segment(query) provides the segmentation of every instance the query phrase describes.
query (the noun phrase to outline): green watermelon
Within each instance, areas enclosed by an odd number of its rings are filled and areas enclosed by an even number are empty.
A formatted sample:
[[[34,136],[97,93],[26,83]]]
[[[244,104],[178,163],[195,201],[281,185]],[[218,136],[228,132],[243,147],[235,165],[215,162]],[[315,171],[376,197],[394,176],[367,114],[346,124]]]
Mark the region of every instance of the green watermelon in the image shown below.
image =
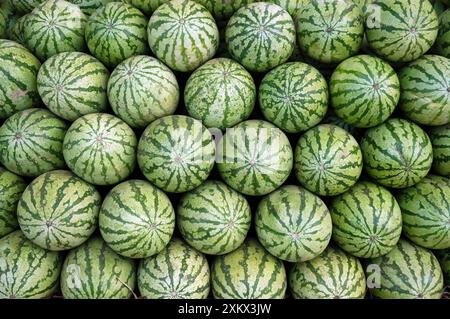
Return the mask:
[[[244,241],[250,228],[251,220],[251,212],[250,207],[245,197],[235,191],[220,181],[211,181],[207,181],[197,188],[185,194],[180,200],[177,211],[177,224],[181,234],[188,244],[203,253],[214,255],[220,255],[228,253],[238,248]]]
[[[170,1],[171,0],[123,0],[121,1],[130,4],[135,7],[148,16],[151,16],[156,9],[161,5]]]
[[[4,11],[0,9],[0,39],[5,38],[7,33],[7,17]]]
[[[433,6],[438,16],[440,16],[446,9],[446,5],[440,0],[429,0],[429,1]]]
[[[47,0],[9,0],[14,10],[20,14],[24,14],[30,12],[40,4],[46,1]]]
[[[297,299],[363,299],[366,292],[366,282],[363,268],[359,260],[334,245],[330,245],[321,255],[309,261],[294,264],[289,273],[289,283],[293,297]]]
[[[289,133],[297,133],[308,129],[318,124],[326,114],[328,107],[328,87],[325,78],[313,67],[307,64],[299,62],[290,62],[279,66],[265,75],[261,82],[259,90],[259,101],[260,107],[266,119],[285,131]]]
[[[183,242],[179,239],[173,238],[163,251],[157,255],[141,260],[138,269],[138,287],[143,297],[153,299],[204,299],[208,297],[210,289],[210,272],[207,260],[203,255]]]
[[[450,249],[446,249],[448,250],[442,250],[436,251],[436,254],[439,260],[442,269],[444,274],[445,283],[447,286],[450,285]]]
[[[267,71],[287,61],[293,53],[295,45],[295,25],[289,13],[281,7],[274,4],[262,2],[253,3],[241,8],[232,16],[227,25],[226,30],[225,39],[229,52],[233,58],[239,62],[250,71],[263,72]]]
[[[24,28],[29,14],[20,17],[11,25],[9,37],[12,40],[22,45],[26,46],[26,40],[24,34]]]
[[[218,58],[209,61],[197,69],[189,78],[187,82],[184,94],[184,99],[187,110],[191,116],[201,121],[205,126],[210,127],[223,129],[231,127],[248,118],[254,108],[256,97],[256,88],[252,76],[239,63],[227,58]]]
[[[134,261],[116,254],[111,248],[109,248],[102,238],[98,236],[93,236],[81,246],[77,247],[69,252],[63,264],[61,275],[61,287],[62,293],[65,299],[129,299],[132,295],[136,280],[136,267]]]
[[[429,136],[433,147],[433,169],[437,174],[448,177],[450,178],[450,124],[446,125],[432,128],[429,132]]]
[[[246,5],[257,1],[255,0],[193,0],[196,2],[201,4],[207,8],[218,22],[222,21],[226,21],[240,8]]]
[[[8,298],[13,299],[20,298],[35,299],[51,297],[58,287],[60,271],[63,259],[60,253],[45,250],[34,244],[26,238],[20,230],[18,230],[0,239],[0,265],[1,269],[0,284],[0,298],[4,299]]]
[[[445,12],[440,15],[440,27],[438,35],[435,46],[436,53],[449,59],[450,59],[450,9],[447,9]]]
[[[423,125],[439,126],[450,123],[450,59],[435,55],[426,55],[404,67],[400,70],[399,75],[401,86],[400,108],[409,119]]]
[[[148,21],[147,17],[137,9],[128,4],[117,2],[111,2],[99,8],[90,16],[86,26],[85,36],[88,48],[92,54],[109,68],[113,68],[126,59],[135,55],[144,54],[148,52],[147,38],[146,29]]]
[[[32,107],[38,105],[40,100],[37,89],[36,80],[39,69],[41,65],[38,59],[31,54],[25,47],[13,41],[0,39],[0,81],[1,85],[0,96],[0,119],[5,119],[11,116],[15,113]]]
[[[17,222],[16,211],[17,205],[21,196],[27,185],[24,179],[17,175],[8,171],[0,166],[0,238],[6,235],[19,228],[18,221]]]
[[[350,58],[341,63],[332,74],[330,81],[330,92],[332,104],[335,113],[345,121],[354,126],[362,128],[372,127],[383,123],[393,112],[399,102],[400,94],[400,84],[399,79],[395,71],[389,64],[378,58],[367,55],[359,55]]]
[[[93,12],[99,8],[105,5],[110,2],[115,1],[113,0],[66,0],[78,6],[86,16],[89,16],[93,14]]]
[[[345,130],[351,134],[358,141],[360,137],[362,132],[359,128],[354,127],[335,115],[331,114],[327,116],[321,121],[321,124],[331,124],[339,127]]]
[[[363,160],[360,148],[357,142],[352,135],[343,129],[337,126],[329,124],[321,124],[309,130],[301,136],[297,143],[295,151],[295,171],[297,178],[304,187],[313,192],[319,195],[326,196],[332,196],[340,194],[346,191],[357,182],[362,171],[363,164]]]
[[[216,257],[212,264],[211,272],[212,290],[213,294],[216,299],[284,299],[287,285],[286,272],[282,262],[268,253],[255,239],[250,238],[246,240],[244,244],[236,250],[228,254]]]
[[[373,3],[376,9],[372,19],[367,19],[366,26],[366,34],[369,46],[378,55],[387,60],[394,62],[408,62],[417,59],[431,48],[437,36],[439,27],[439,22],[438,17],[431,3],[427,0],[374,0]]]
[[[68,130],[64,139],[63,150],[64,158],[69,168],[77,175],[90,183],[98,185],[113,185],[123,180],[133,172],[136,162],[136,155],[137,139],[132,129],[123,121],[109,114],[101,113],[95,113],[86,115],[80,118],[73,123]]]
[[[173,114],[177,108],[180,94],[177,79],[171,70],[160,61],[152,57],[140,55],[129,58],[118,65],[112,73],[108,85],[108,98],[114,113],[132,127],[143,128],[156,119],[165,116]]]
[[[257,208],[255,218],[256,232],[261,243],[271,254],[278,258],[291,262],[301,262],[312,259],[321,254],[327,246],[330,240],[332,232],[332,224],[329,212],[323,201],[319,197],[300,187],[292,185],[288,185],[282,187],[263,198]]]
[[[443,288],[443,275],[438,261],[434,255],[428,250],[419,246],[415,245],[404,239],[400,239],[396,247],[384,256],[369,260],[368,264],[379,267],[380,286],[371,288],[371,292],[374,297],[384,299],[440,299]],[[371,275],[367,272],[367,276]]]
[[[0,162],[9,170],[17,174],[24,176],[35,177],[52,170],[65,167],[63,155],[63,141],[67,128],[65,122],[58,118],[50,112],[44,109],[31,108],[20,112],[8,118],[0,128]]]
[[[360,144],[363,156],[365,170],[371,178],[381,185],[396,188],[403,188],[411,186],[417,183],[426,176],[431,167],[433,158],[432,146],[429,138],[425,132],[418,126],[413,123],[403,119],[393,118],[378,126],[367,130]]]
[[[188,191],[194,189],[205,181],[209,175],[213,167],[215,158],[215,145],[211,133],[203,126],[201,122],[189,117],[180,115],[164,117],[153,122],[149,125],[143,133],[139,142],[137,154],[137,158],[140,169],[147,179],[155,185],[163,190],[168,192],[179,193]]]
[[[146,181],[140,180],[129,180],[116,186],[109,192],[105,198],[100,212],[99,221],[100,230],[103,237],[109,246],[116,252],[121,255],[132,258],[144,258],[149,257],[158,253],[167,245],[171,238],[175,227],[175,213],[171,203],[166,194]]]
[[[217,152],[217,166],[223,180],[234,189],[246,195],[265,195],[273,191],[283,184],[289,176],[293,165],[293,155],[291,146],[287,137],[282,131],[271,124],[261,120],[248,120],[237,125],[231,129],[228,129],[226,133],[219,142]]]
[[[304,1],[305,0],[269,0],[266,2],[274,3],[282,7],[295,19],[299,12]]]
[[[44,103],[53,113],[66,120],[73,121],[86,114],[105,111],[107,107],[107,86],[109,75],[109,71],[97,60],[91,56],[80,52],[65,52],[53,56],[44,62],[38,73],[37,82],[38,91]]]

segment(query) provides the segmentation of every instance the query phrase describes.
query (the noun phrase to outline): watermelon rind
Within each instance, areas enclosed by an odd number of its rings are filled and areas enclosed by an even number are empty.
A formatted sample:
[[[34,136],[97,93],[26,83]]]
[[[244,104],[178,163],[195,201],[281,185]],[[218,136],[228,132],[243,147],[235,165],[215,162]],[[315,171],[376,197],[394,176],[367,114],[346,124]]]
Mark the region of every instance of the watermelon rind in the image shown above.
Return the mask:
[[[436,40],[435,47],[436,53],[440,55],[449,59],[450,59],[450,9],[448,9],[440,15],[440,27],[437,39]]]
[[[9,2],[14,10],[16,12],[20,14],[25,14],[30,12],[40,4],[46,1],[47,0],[9,0]]]
[[[90,16],[94,11],[110,2],[115,1],[113,0],[66,0],[78,6],[86,16]]]
[[[231,16],[240,8],[244,6],[257,1],[253,0],[235,0],[231,1],[223,0],[193,0],[196,2],[201,4],[207,8],[218,22],[228,21]]]
[[[444,276],[446,286],[450,285],[450,249],[445,249],[447,250],[441,250],[435,251],[436,255],[439,260]]]
[[[431,128],[428,132],[432,145],[433,149],[433,165],[432,167],[434,172],[440,175],[450,178],[450,124],[446,124],[448,125],[435,127]]]
[[[170,1],[171,0],[123,0],[121,1],[130,4],[138,9],[148,16],[151,16],[156,9],[161,5]]]

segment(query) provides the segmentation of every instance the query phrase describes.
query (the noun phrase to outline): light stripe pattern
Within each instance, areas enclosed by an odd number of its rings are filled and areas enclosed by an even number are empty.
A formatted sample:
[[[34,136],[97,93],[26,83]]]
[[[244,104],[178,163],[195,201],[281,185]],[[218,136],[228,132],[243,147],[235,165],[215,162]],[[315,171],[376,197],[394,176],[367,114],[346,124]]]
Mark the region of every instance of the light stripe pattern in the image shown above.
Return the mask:
[[[448,125],[435,127],[429,130],[429,136],[431,140],[433,149],[433,170],[438,174],[450,178],[450,124],[446,124]]]
[[[270,0],[266,2],[268,2],[276,4],[282,7],[295,19],[297,15],[298,15],[304,1],[305,0]]]
[[[135,7],[141,11],[148,16],[151,16],[154,11],[161,5],[170,1],[171,0],[122,0],[122,2],[128,3]]]
[[[112,0],[67,0],[67,1],[77,5],[82,11],[86,16],[89,16],[95,11],[99,8],[108,3],[114,1]]]

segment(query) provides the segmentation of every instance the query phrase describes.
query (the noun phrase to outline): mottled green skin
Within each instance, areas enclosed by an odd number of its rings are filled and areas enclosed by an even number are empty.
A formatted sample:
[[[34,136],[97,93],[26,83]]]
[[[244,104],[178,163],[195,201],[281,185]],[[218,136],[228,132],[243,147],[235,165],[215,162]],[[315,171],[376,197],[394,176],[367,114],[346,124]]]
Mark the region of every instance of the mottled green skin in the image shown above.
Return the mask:
[[[289,273],[289,283],[293,297],[296,299],[363,299],[366,292],[366,282],[363,267],[358,259],[333,245],[330,245],[321,255],[312,260],[306,262],[296,263],[291,269]]]
[[[44,103],[53,113],[66,120],[73,121],[84,115],[92,113],[102,112],[106,110],[108,101],[106,93],[109,73],[105,66],[92,56],[78,52],[65,52],[53,56],[44,62],[38,73],[37,82],[38,91]]]
[[[108,98],[114,113],[132,127],[143,128],[158,118],[173,114],[178,106],[180,92],[177,79],[171,70],[160,61],[152,57],[140,55],[129,58],[118,65],[112,73],[108,83]]]
[[[335,113],[345,121],[350,124],[357,127],[364,128],[372,127],[383,123],[393,112],[399,101],[400,95],[400,84],[399,79],[395,71],[389,64],[378,58],[367,55],[360,55],[350,58],[341,63],[332,74],[330,81],[330,92],[332,104]]]
[[[216,257],[213,262],[211,267],[212,276],[211,276],[213,296],[217,299],[284,299],[287,285],[286,272],[282,262],[268,253],[255,239],[250,238],[246,240],[244,244],[236,250],[228,254]]]
[[[430,129],[428,133],[432,144],[433,150],[433,171],[438,174],[450,178],[450,124],[443,126],[435,127]]]
[[[331,238],[332,230],[332,224],[329,212],[323,201],[319,197],[300,187],[292,185],[288,185],[282,187],[263,198],[258,206],[255,217],[256,232],[261,243],[272,255],[283,260],[291,262],[303,262],[314,258],[321,254],[327,246]]]
[[[219,41],[219,32],[214,19],[207,9],[203,6],[191,0],[174,0],[160,6],[153,14],[150,19],[147,30],[149,45],[155,56],[169,66],[171,69],[182,72],[188,72],[192,71],[213,57],[218,49]]]
[[[437,39],[436,38],[435,49],[436,53],[449,59],[450,59],[450,9],[448,9],[440,15],[440,27]]]
[[[30,12],[40,4],[46,1],[44,0],[12,0],[8,1],[10,2],[14,10],[20,14],[24,14]]]
[[[376,21],[373,19],[367,19],[366,24],[366,34],[369,46],[375,53],[383,58],[392,62],[408,62],[417,59],[431,48],[437,36],[439,27],[439,22],[438,17],[431,3],[427,0],[400,0],[396,1],[388,0],[374,0],[373,3],[377,8]]]
[[[438,258],[444,275],[445,283],[447,286],[450,285],[450,249],[446,249],[448,250],[440,250],[435,252],[437,257]]]
[[[173,238],[163,251],[155,256],[141,260],[138,269],[138,284],[139,290],[144,298],[155,299],[207,299],[210,289],[210,270],[207,260],[204,255],[189,246],[179,239]]]
[[[377,127],[367,130],[360,144],[363,156],[364,168],[365,170],[373,180],[382,185],[394,188],[403,188],[411,186],[417,183],[426,176],[430,169],[432,164],[433,156],[432,146],[429,138],[425,132],[418,126],[413,123],[403,119],[392,118]]]
[[[201,122],[190,117],[179,115],[165,117],[157,120],[150,124],[143,133],[139,142],[137,155],[139,167],[147,179],[155,185],[163,190],[168,192],[179,193],[188,191],[194,189],[205,181],[209,175],[213,167],[215,158],[215,145],[211,133],[203,126]]]
[[[70,127],[64,139],[63,152],[67,165],[74,173],[88,182],[97,185],[113,185],[123,180],[129,176],[134,169],[136,164],[136,156],[137,138],[131,128],[124,122],[118,118],[109,114],[101,113],[95,113],[83,116],[74,122]]]
[[[346,191],[357,182],[362,171],[363,163],[362,153],[358,144],[352,135],[340,127],[330,124],[321,124],[304,133],[298,141],[295,151],[295,173],[301,184],[309,190],[319,195],[326,196],[334,196],[342,193]]]
[[[41,65],[38,59],[31,54],[25,47],[13,41],[0,39],[0,81],[1,85],[0,90],[0,119],[6,119],[15,113],[32,107],[38,105],[40,100],[37,89],[36,80],[39,69]]]
[[[29,14],[26,14],[26,15],[19,17],[14,23],[11,27],[9,34],[9,38],[14,41],[24,46],[26,46],[26,41],[24,33],[24,28]]]
[[[278,5],[282,7],[295,19],[299,12],[303,4],[304,0],[268,0],[267,2],[273,3]]]
[[[1,167],[0,168],[0,238],[6,235],[19,228],[16,213],[17,205],[21,196],[27,185],[26,181],[16,174],[12,173]]]
[[[267,71],[287,61],[293,53],[295,45],[295,26],[291,17],[288,12],[278,5],[262,2],[257,2],[241,8],[232,16],[227,25],[226,30],[225,39],[230,55],[250,71],[261,72]]]
[[[1,39],[6,37],[7,29],[7,17],[5,12],[0,8],[0,39]]]
[[[146,28],[148,21],[147,17],[137,9],[128,4],[117,2],[111,2],[102,7],[97,10],[90,16],[86,26],[85,36],[88,48],[92,54],[109,68],[113,68],[126,59],[134,55],[145,54],[149,51],[148,49]]]
[[[227,58],[218,58],[209,61],[197,69],[189,78],[187,82],[184,94],[184,99],[187,110],[191,116],[201,121],[207,127],[225,129],[233,126],[248,118],[254,108],[256,97],[256,88],[252,76],[239,63]]]
[[[429,1],[433,6],[438,16],[440,16],[446,9],[445,0],[429,0]]]
[[[423,125],[438,126],[450,123],[450,59],[435,55],[426,55],[411,63],[400,70],[399,75],[400,83],[402,87],[399,107],[405,116],[413,121]]]
[[[64,136],[67,129],[66,123],[47,110],[43,109],[32,108],[17,113],[6,120],[0,128],[0,162],[9,170],[19,175],[23,176],[36,177],[43,173],[56,169],[65,167],[62,149]]]
[[[138,9],[148,16],[151,16],[154,11],[161,5],[170,1],[171,0],[123,0],[121,1],[130,4]]]
[[[136,266],[134,261],[116,254],[105,242],[100,236],[94,236],[80,246],[70,251],[65,259],[61,273],[61,291],[65,299],[129,299],[136,284]]]
[[[217,166],[223,180],[234,189],[246,195],[265,195],[275,190],[285,182],[291,172],[293,164],[293,154],[291,146],[288,139],[284,133],[273,125],[267,122],[260,120],[249,120],[239,124],[232,129],[228,129],[225,135],[219,142],[218,147]]]
[[[116,186],[109,192],[105,198],[100,212],[99,221],[100,231],[108,246],[121,255],[132,258],[144,258],[149,257],[158,253],[167,245],[171,238],[175,227],[175,213],[171,203],[166,194],[146,181],[140,180],[129,180]]]
[[[238,9],[249,4],[258,1],[252,0],[193,0],[196,2],[201,4],[207,8],[218,22],[222,22],[222,21],[226,22]]]
[[[359,140],[362,133],[360,129],[353,126],[349,124],[340,118],[335,115],[331,114],[332,115],[327,115],[321,122],[321,124],[331,124],[339,127],[345,130],[351,134],[357,141]]]
[[[299,62],[290,62],[277,67],[271,71],[263,78],[259,88],[259,101],[260,107],[266,119],[288,133],[297,133],[308,129],[318,124],[326,114],[328,107],[328,87],[325,78],[313,67],[307,64]]]
[[[369,260],[368,264],[378,266],[380,270],[380,288],[371,288],[371,292],[374,297],[384,299],[440,299],[443,288],[443,275],[437,258],[428,250],[412,243],[404,239],[400,239],[396,247],[390,252],[384,256]],[[369,277],[372,273],[365,274]]]
[[[180,200],[177,211],[177,224],[181,234],[188,244],[203,253],[213,255],[220,255],[228,253],[238,248],[244,241],[250,228],[251,222],[251,212],[250,207],[245,197],[235,191],[225,184],[219,181],[207,181],[199,187],[185,194]]]
[[[113,0],[67,0],[67,1],[77,5],[82,11],[86,16],[88,16],[92,15],[94,11],[110,2],[115,1]]]

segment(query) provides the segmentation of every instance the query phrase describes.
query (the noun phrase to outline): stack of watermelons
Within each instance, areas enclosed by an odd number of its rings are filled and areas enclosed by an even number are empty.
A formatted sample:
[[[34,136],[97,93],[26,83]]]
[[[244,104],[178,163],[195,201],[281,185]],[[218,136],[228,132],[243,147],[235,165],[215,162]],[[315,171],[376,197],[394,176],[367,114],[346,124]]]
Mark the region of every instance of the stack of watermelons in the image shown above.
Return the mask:
[[[446,0],[274,0],[260,3],[251,0],[0,0],[0,275],[0,298],[141,298],[445,298],[450,279],[450,2]]]

